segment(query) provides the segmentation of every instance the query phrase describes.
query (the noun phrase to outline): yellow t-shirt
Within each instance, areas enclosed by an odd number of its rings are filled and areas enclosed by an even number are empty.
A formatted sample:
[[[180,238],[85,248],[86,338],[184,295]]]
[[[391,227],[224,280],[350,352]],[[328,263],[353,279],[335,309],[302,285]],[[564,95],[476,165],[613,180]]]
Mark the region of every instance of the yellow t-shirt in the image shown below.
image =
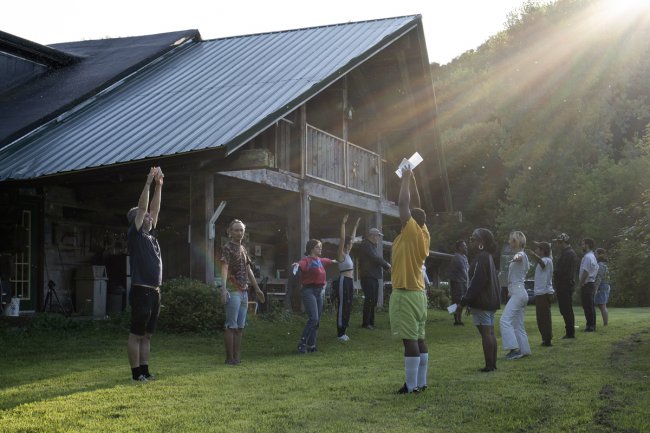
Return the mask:
[[[403,228],[402,231],[395,239],[392,246],[391,263],[391,282],[393,288],[399,288],[409,290],[425,290],[422,268],[424,261],[429,254],[430,236],[426,226],[422,227],[411,217]]]

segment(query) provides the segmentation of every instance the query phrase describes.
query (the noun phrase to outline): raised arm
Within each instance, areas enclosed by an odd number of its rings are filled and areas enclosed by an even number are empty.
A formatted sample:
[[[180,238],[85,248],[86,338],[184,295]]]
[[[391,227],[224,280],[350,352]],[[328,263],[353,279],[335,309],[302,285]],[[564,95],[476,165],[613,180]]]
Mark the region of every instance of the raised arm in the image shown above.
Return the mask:
[[[418,189],[415,176],[414,173],[411,178],[412,180],[412,184],[413,190],[411,196],[412,194],[412,200],[411,200],[413,205],[412,208],[421,208],[421,203]]]
[[[340,229],[340,236],[338,248],[337,258],[340,263],[344,260],[344,252],[346,232],[346,223],[348,218],[348,214],[345,214],[342,219]]]
[[[411,179],[413,175],[411,168],[404,168],[402,174],[401,184],[398,201],[398,204],[400,219],[402,226],[406,225],[406,224],[411,217],[410,208],[410,192],[409,190]]]
[[[354,242],[355,237],[356,239],[356,234],[360,221],[361,218],[359,216],[356,221],[350,236],[351,238],[351,242]]]
[[[157,224],[161,203],[161,193],[164,175],[159,167],[155,167],[156,171],[154,178],[155,186],[154,195],[150,204],[149,210],[152,218],[152,227],[155,228]]]
[[[143,223],[144,217],[148,209],[149,201],[150,187],[156,173],[156,169],[152,167],[149,173],[144,187],[139,198],[138,205],[138,211],[135,218],[135,226],[138,231],[141,228]]]

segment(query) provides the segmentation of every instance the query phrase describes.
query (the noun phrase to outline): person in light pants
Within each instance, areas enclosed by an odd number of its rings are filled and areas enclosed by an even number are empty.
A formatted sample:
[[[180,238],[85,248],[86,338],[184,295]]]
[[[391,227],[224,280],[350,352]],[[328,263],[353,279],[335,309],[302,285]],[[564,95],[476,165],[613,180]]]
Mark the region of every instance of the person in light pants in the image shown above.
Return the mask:
[[[503,347],[508,352],[506,356],[506,360],[515,360],[531,354],[531,351],[526,331],[524,325],[524,316],[525,310],[528,300],[528,296],[524,284],[525,277],[529,267],[529,261],[527,255],[523,252],[526,242],[526,237],[521,231],[514,231],[510,234],[509,243],[511,248],[515,253],[509,265],[508,280],[508,289],[509,299],[500,320],[500,325]]]

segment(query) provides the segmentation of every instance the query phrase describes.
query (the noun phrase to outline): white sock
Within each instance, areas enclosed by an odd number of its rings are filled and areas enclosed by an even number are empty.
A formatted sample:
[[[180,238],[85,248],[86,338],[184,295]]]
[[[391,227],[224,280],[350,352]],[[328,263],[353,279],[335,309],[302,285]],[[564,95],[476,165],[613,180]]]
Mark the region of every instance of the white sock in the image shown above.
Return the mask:
[[[419,359],[419,366],[417,378],[417,386],[420,388],[427,385],[427,380],[428,358],[428,353],[421,353]]]
[[[413,390],[417,385],[418,373],[418,369],[420,362],[420,357],[404,357],[406,384],[409,392]]]

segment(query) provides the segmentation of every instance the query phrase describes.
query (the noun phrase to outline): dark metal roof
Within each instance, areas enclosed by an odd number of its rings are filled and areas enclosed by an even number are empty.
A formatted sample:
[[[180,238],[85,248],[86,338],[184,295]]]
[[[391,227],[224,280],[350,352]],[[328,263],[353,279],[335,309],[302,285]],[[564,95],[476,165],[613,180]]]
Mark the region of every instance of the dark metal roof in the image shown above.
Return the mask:
[[[281,118],[353,68],[421,23],[420,16],[402,17],[187,43],[177,48],[112,88],[36,132],[0,150],[0,180],[23,179],[225,146],[230,154],[256,134]]]
[[[71,54],[42,45],[38,44],[8,33],[0,31],[0,51],[33,62],[56,68],[70,65],[80,60],[80,58]]]
[[[26,68],[24,71],[14,70],[14,75],[31,75],[24,79],[13,77],[20,84],[0,93],[0,148],[49,121],[120,80],[174,48],[179,40],[201,38],[197,30],[184,31],[142,36],[95,40],[55,44],[48,48],[8,34],[0,34],[0,39],[5,42],[0,46],[0,51],[15,55],[19,55],[35,63],[47,55],[64,59],[75,59],[74,63],[61,60],[57,65],[49,64],[47,68],[34,71],[30,74]]]

